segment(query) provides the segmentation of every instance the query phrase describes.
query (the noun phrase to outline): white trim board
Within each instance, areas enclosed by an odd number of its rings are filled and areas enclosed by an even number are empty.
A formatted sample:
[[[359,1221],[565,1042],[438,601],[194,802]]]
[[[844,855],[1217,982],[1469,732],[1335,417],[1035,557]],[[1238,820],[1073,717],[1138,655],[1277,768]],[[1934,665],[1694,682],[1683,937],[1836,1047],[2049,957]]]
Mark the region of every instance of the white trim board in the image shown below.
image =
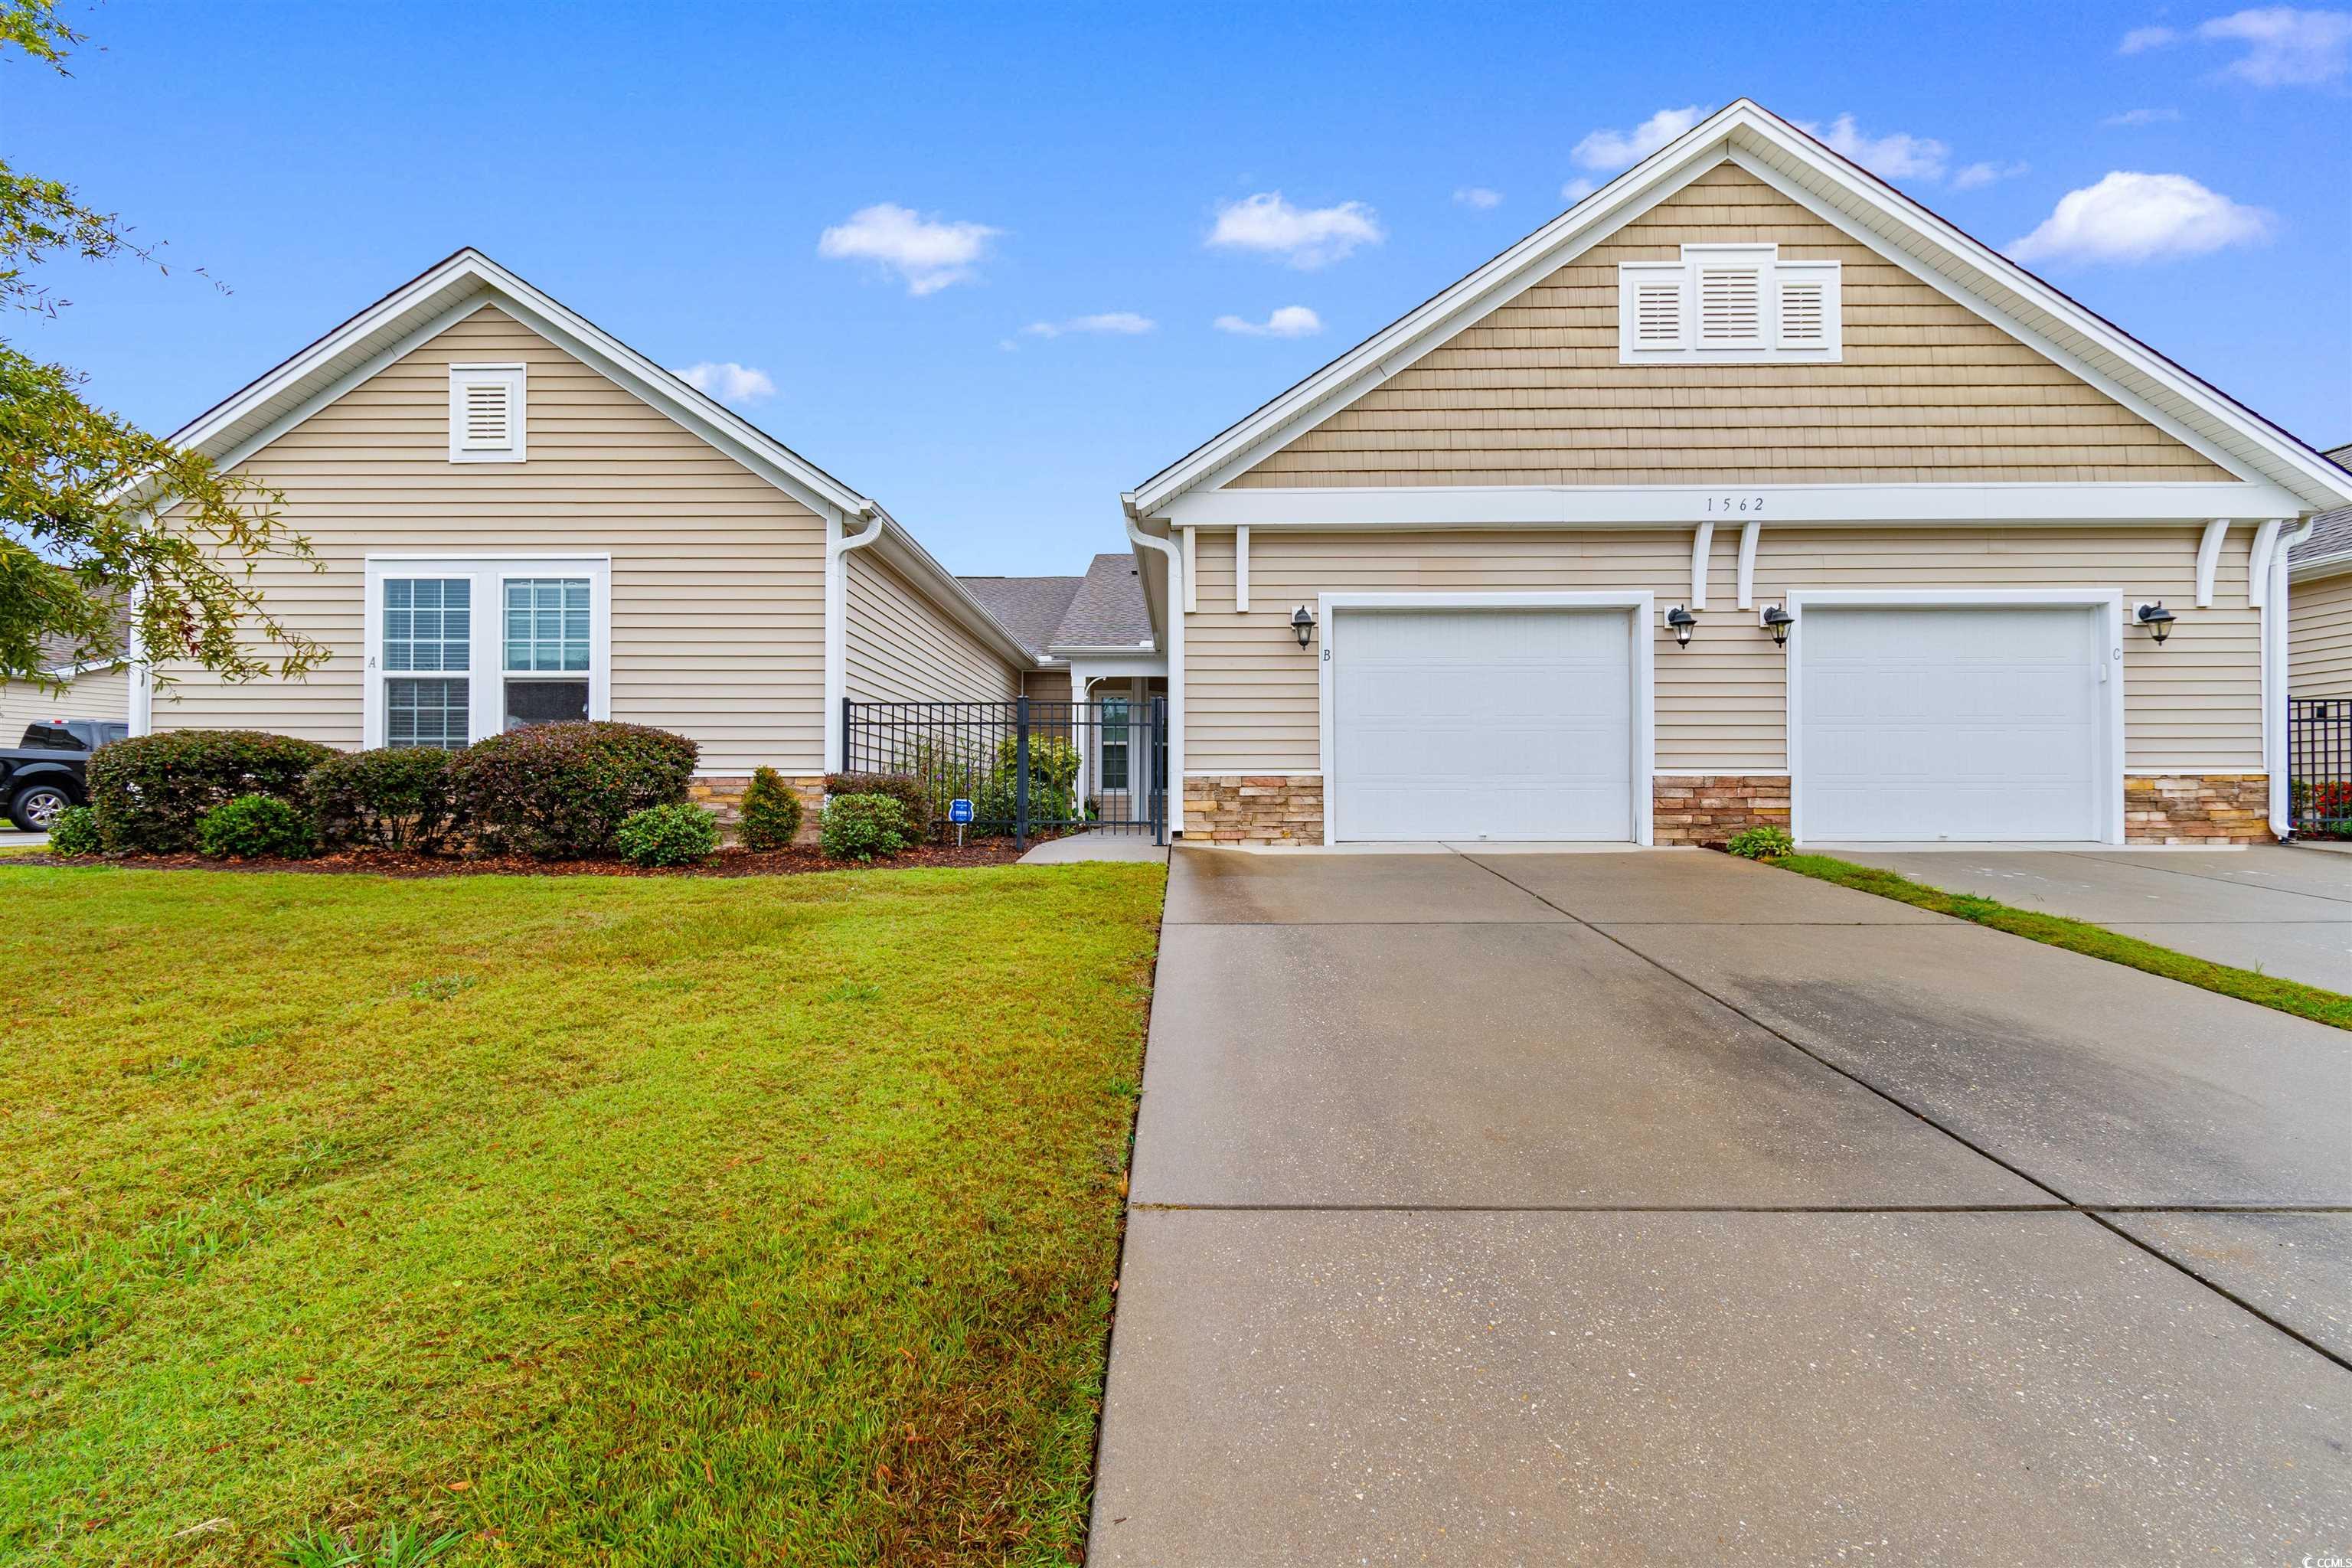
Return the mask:
[[[1219,484],[1291,436],[1319,422],[1710,168],[1733,161],[1958,300],[2132,408],[2230,472],[2263,479],[2300,498],[2288,514],[2352,504],[2352,480],[2312,449],[1752,100],[1742,99],[1719,110],[1513,247],[1145,481],[1125,498],[1132,517],[1160,515],[1184,492]]]
[[[1799,485],[1307,487],[1194,490],[1171,503],[1163,513],[1179,528],[1447,529],[1533,526],[1687,527],[1705,522],[1895,527],[1962,524],[2084,525],[2206,524],[2218,518],[2260,521],[2293,513],[2299,504],[2293,496],[2267,483],[2209,482],[1839,484]]]
[[[1634,845],[1647,847],[1654,843],[1655,595],[1648,591],[1600,592],[1344,592],[1321,594],[1318,598],[1318,767],[1292,776],[1320,776],[1324,779],[1323,844],[1333,847],[1340,779],[1332,767],[1336,754],[1331,650],[1336,612],[1351,609],[1578,609],[1625,611],[1629,616],[1630,677],[1633,684],[1629,745],[1632,754],[1631,801]]]
[[[2108,673],[2103,744],[2105,776],[2100,840],[2115,846],[2124,843],[2125,813],[2124,792],[2126,745],[2123,645],[2125,596],[2121,590],[2086,587],[2035,589],[1953,588],[1912,589],[1791,590],[1786,601],[1794,619],[1786,650],[1786,742],[1791,809],[1790,836],[1801,845],[1807,845],[1802,761],[1802,636],[1808,608],[1934,607],[1944,608],[2023,606],[2083,607],[2105,611],[2105,658]]]

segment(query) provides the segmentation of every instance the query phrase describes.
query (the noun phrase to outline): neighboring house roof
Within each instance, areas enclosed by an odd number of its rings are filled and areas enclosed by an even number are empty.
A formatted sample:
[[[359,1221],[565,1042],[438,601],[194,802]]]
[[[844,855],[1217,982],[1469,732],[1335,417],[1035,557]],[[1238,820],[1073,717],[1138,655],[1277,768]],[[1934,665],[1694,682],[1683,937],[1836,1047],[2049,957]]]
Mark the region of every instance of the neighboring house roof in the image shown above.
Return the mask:
[[[1035,658],[1045,657],[1063,619],[1084,579],[1075,576],[1017,577],[999,576],[965,576],[958,579]]]
[[[1154,630],[1134,555],[1129,552],[1096,555],[1051,644],[1055,651],[1113,649],[1130,651],[1154,643]]]
[[[40,640],[40,668],[52,676],[69,676],[90,670],[110,668],[128,659],[131,639],[131,617],[127,605],[117,605],[107,638],[107,648],[91,656],[77,658],[82,652],[71,639],[47,634]]]
[[[2352,507],[2345,507],[2313,517],[2310,536],[2290,553],[2290,576],[2305,578],[2333,575],[2352,571]],[[2325,456],[2336,464],[2352,471],[2352,442],[2327,450]]]
[[[1524,290],[1699,174],[1729,159],[1801,203],[1836,214],[1832,220],[2228,470],[2273,486],[2302,510],[2352,504],[2352,479],[2294,437],[1778,116],[1744,98],[1721,110],[1485,265],[1150,479],[1122,499],[1131,518],[1151,517],[1190,489],[1215,486],[1318,423]]]
[[[459,250],[380,299],[185,425],[171,438],[230,468],[474,310],[492,303],[834,523],[856,531],[871,519],[882,522],[885,554],[962,625],[1014,663],[1034,659],[1023,644],[925,550],[887,510],[788,447],[782,442],[471,247]]]
[[[966,577],[960,580],[1038,656],[1112,651],[1129,653],[1154,645],[1154,630],[1134,555],[1126,552],[1095,555],[1085,577]]]

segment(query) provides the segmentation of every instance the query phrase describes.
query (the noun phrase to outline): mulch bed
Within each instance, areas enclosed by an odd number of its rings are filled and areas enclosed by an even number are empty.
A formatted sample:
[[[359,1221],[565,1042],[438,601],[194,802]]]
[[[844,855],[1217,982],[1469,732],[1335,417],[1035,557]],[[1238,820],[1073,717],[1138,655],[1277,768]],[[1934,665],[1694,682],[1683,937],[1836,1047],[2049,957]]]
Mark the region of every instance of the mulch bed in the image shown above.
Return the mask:
[[[408,878],[494,875],[651,877],[740,877],[786,875],[864,868],[859,863],[829,860],[814,846],[759,853],[730,846],[703,865],[645,869],[616,859],[545,860],[518,856],[433,856],[403,851],[350,850],[303,859],[263,858],[216,860],[193,855],[64,857],[42,853],[0,856],[0,868],[15,866],[116,867],[143,869],[367,875]],[[898,869],[1004,865],[1020,858],[1009,838],[989,838],[962,846],[931,846],[906,850],[870,868]]]

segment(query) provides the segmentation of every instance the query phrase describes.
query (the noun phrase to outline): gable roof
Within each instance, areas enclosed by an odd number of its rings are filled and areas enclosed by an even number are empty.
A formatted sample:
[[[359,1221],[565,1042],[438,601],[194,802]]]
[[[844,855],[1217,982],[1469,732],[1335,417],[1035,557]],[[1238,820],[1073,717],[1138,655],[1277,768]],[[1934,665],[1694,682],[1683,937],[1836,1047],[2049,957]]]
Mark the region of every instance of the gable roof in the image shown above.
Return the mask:
[[[2329,576],[2352,570],[2352,507],[2344,507],[2312,518],[2310,536],[2290,552],[2290,576]],[[2325,455],[2333,462],[2352,471],[2352,442],[2327,450]]]
[[[471,247],[467,246],[404,283],[182,426],[170,439],[231,467],[467,314],[493,304],[803,504],[839,523],[882,522],[882,544],[893,563],[914,577],[965,627],[1016,664],[1034,657],[885,509],[793,450],[777,438]]]
[[[1527,289],[1708,168],[1734,161],[1801,205],[1806,205],[2234,474],[2268,482],[2314,510],[2352,502],[2352,479],[2300,441],[1778,116],[1744,98],[1712,115],[1549,223],[1155,475],[1121,498],[1130,517],[1148,517],[1192,489],[1215,485],[1318,423]]]
[[[1085,579],[1074,576],[1010,577],[1004,576],[962,576],[958,579],[1035,658],[1045,656],[1064,616]]]
[[[960,579],[1007,626],[1013,629],[1034,657],[1108,650],[1130,653],[1154,643],[1154,631],[1134,556],[1125,552],[1096,554],[1085,576],[966,577]]]

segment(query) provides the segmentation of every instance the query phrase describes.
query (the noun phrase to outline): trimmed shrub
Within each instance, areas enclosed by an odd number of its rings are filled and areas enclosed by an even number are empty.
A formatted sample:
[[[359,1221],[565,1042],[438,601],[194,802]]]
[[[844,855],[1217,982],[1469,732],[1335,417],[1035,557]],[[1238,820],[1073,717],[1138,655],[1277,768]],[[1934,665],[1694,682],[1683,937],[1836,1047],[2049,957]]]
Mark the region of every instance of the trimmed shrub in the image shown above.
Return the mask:
[[[1073,791],[1080,760],[1076,749],[1066,741],[1032,733],[1030,748],[1029,816],[1033,823],[1074,820],[1077,816]],[[974,809],[980,820],[1003,825],[1006,831],[1017,817],[1019,745],[1017,735],[999,742],[995,763],[983,783]]]
[[[281,798],[258,794],[241,796],[214,807],[198,819],[196,833],[198,853],[212,858],[304,858],[312,852],[311,824],[300,808]]]
[[[901,836],[905,846],[928,842],[937,821],[945,815],[945,799],[934,803],[932,792],[917,773],[828,773],[824,781],[827,796],[885,795],[899,803],[902,816]]]
[[[331,847],[355,847],[432,852],[441,849],[459,826],[451,773],[452,753],[434,748],[380,749],[333,756],[311,771],[305,784],[320,844]]]
[[[644,868],[681,865],[706,859],[719,849],[719,835],[716,816],[699,806],[687,804],[653,806],[632,814],[621,825],[615,836],[619,855],[631,863]]]
[[[1791,854],[1795,846],[1788,831],[1775,825],[1767,824],[1749,827],[1732,837],[1726,847],[1733,855],[1752,859],[1775,858]]]
[[[759,851],[786,848],[794,841],[803,821],[803,808],[798,794],[786,784],[774,768],[763,765],[756,769],[740,805],[740,835],[745,848]]]
[[[646,726],[598,720],[539,724],[488,738],[457,754],[449,767],[457,810],[485,850],[553,858],[611,855],[620,826],[630,815],[652,806],[685,804],[698,747],[686,737]]]
[[[339,754],[333,748],[297,738],[251,731],[181,731],[119,740],[94,752],[88,767],[89,795],[102,844],[108,852],[175,854],[195,849],[198,819],[215,807],[241,796],[258,795],[289,803],[304,803],[304,779],[320,763]]]
[[[894,855],[906,847],[904,810],[896,797],[875,794],[850,794],[833,796],[827,803],[821,820],[820,831],[823,852],[830,858],[866,861]]]
[[[87,856],[100,853],[102,847],[94,812],[89,806],[72,806],[62,811],[53,819],[48,831],[48,849],[53,854],[66,856]]]

